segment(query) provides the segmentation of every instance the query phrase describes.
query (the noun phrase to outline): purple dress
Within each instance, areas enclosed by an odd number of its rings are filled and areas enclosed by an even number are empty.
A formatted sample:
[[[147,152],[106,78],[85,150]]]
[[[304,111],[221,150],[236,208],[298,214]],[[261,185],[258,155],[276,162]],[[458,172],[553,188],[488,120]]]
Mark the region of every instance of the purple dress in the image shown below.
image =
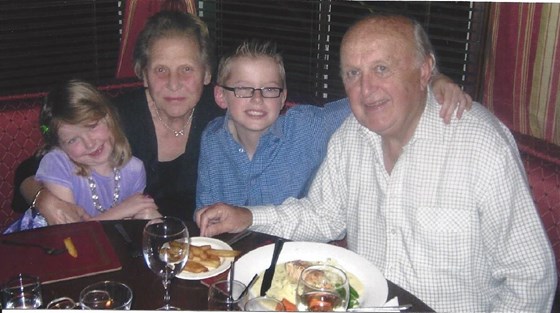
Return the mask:
[[[95,209],[92,199],[92,194],[88,184],[87,177],[75,175],[76,166],[62,150],[58,149],[54,149],[46,154],[42,159],[36,174],[36,179],[41,182],[47,182],[52,183],[66,187],[72,190],[75,204],[81,207],[91,216],[96,216],[102,213]],[[133,157],[126,165],[120,169],[121,174],[119,200],[117,204],[137,193],[142,193],[146,185],[146,176],[143,164],[139,159]],[[93,171],[92,176],[97,186],[97,193],[99,196],[99,202],[103,208],[109,209],[113,203],[114,183],[114,175],[104,176]],[[29,208],[22,217],[7,228],[4,234],[29,229],[47,226],[46,220],[41,216],[35,208]]]

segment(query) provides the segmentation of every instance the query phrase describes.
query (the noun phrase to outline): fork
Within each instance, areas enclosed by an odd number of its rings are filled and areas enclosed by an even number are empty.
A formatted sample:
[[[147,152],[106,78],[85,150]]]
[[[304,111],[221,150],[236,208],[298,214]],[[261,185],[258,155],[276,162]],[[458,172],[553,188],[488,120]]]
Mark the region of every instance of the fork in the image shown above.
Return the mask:
[[[49,247],[34,243],[20,242],[11,240],[3,239],[0,242],[0,243],[8,245],[33,247],[42,249],[47,255],[58,255],[63,253],[67,251],[66,248],[55,248]]]

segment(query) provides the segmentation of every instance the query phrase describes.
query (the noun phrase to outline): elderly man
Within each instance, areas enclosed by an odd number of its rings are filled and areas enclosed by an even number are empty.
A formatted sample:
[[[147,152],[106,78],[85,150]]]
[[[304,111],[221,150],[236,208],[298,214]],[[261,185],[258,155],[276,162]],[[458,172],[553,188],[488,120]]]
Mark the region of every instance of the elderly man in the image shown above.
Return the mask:
[[[302,199],[288,199],[282,205],[242,208],[219,204],[198,211],[197,219],[202,235],[214,235],[223,232],[236,232],[246,228],[296,240],[327,241],[347,236],[348,248],[364,256],[381,269],[386,278],[410,291],[438,311],[478,312],[499,311],[550,312],[556,284],[556,271],[552,251],[533,202],[515,143],[508,129],[478,103],[459,120],[455,119],[446,126],[438,116],[438,107],[428,86],[435,63],[433,49],[425,32],[417,22],[398,16],[369,16],[354,24],[344,36],[341,47],[341,73],[353,115],[349,117],[331,139],[327,156],[315,178],[307,197]]]

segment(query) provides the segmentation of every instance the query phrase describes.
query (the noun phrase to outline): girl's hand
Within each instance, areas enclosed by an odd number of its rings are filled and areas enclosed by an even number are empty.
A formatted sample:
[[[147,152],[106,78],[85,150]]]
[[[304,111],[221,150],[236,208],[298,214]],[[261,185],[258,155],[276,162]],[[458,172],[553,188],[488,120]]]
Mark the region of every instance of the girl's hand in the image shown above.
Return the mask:
[[[153,199],[149,196],[139,193],[131,196],[126,199],[118,205],[108,210],[104,213],[95,217],[95,219],[104,220],[109,220],[124,219],[135,218],[135,216],[139,215],[141,211],[148,210],[157,211],[157,207]],[[153,215],[156,213],[150,212],[149,215]],[[147,216],[146,213],[141,213]]]
[[[140,193],[132,196],[123,201],[119,206],[124,207],[120,210],[127,212],[125,218],[132,218],[141,212],[145,210],[153,210],[157,211],[157,207],[153,198],[147,195],[141,194]]]
[[[162,216],[156,207],[155,209],[151,208],[149,208],[142,210],[133,216],[132,219],[147,219],[147,220],[160,217]]]
[[[472,106],[472,98],[468,94],[463,92],[460,87],[445,75],[440,74],[433,77],[432,84],[432,89],[437,100],[442,106],[440,111],[440,115],[444,120],[447,125],[451,120],[453,113],[457,110],[456,116],[460,119],[465,110],[469,110]]]

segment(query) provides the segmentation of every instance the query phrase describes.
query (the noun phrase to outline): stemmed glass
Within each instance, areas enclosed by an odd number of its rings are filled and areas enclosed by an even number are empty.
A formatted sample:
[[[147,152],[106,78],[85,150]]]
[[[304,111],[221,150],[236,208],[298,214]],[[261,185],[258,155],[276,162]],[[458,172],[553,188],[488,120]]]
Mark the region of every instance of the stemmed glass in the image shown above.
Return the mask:
[[[336,311],[346,311],[349,299],[349,284],[346,274],[340,269],[336,267],[328,265],[316,265],[308,267],[301,273],[296,291],[296,304],[299,311],[313,311],[317,312]]]
[[[147,265],[156,274],[161,277],[164,289],[164,304],[159,310],[173,310],[178,308],[170,305],[169,285],[172,278],[183,269],[188,259],[189,247],[189,236],[188,229],[182,221],[174,217],[161,217],[150,220],[143,229],[143,254]]]

